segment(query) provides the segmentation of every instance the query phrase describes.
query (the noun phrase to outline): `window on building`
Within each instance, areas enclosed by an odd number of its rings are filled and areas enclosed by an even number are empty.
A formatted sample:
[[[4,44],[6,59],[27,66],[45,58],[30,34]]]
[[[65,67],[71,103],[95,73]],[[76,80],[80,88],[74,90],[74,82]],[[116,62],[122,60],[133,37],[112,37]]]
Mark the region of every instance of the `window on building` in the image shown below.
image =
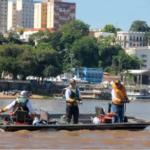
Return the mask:
[[[138,41],[138,36],[136,40]]]
[[[124,40],[128,39],[126,38],[128,37],[124,36]]]
[[[133,41],[135,41],[135,35],[133,38]]]
[[[143,54],[142,53],[141,58],[147,58],[147,55]]]
[[[83,72],[82,75],[83,79],[85,76],[85,74]]]
[[[140,48],[142,45],[142,43],[140,43]]]
[[[132,41],[132,36],[130,36],[130,41]]]
[[[132,45],[135,46],[135,43]]]
[[[90,73],[88,73],[88,78],[90,78]]]
[[[147,60],[143,60],[143,62],[147,62]]]
[[[142,67],[147,67],[147,65],[143,64]]]
[[[99,73],[99,80],[101,77],[101,73]]]
[[[82,73],[79,73],[79,78],[83,77],[82,76]]]
[[[140,41],[142,41],[142,37],[140,37]]]
[[[95,77],[97,80],[97,74],[96,72]]]
[[[92,73],[92,78],[94,78],[94,73]]]
[[[132,43],[130,43],[130,47],[132,47]]]

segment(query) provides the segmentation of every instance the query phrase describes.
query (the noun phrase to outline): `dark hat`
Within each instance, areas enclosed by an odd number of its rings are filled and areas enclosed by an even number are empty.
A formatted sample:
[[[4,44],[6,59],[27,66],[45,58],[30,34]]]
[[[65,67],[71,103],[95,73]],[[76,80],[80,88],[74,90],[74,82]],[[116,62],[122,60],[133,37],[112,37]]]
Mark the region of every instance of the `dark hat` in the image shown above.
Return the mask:
[[[71,79],[70,82],[70,84],[74,85],[75,83],[76,85],[76,81],[73,79]]]
[[[122,82],[119,80],[115,80],[115,84],[120,84]]]

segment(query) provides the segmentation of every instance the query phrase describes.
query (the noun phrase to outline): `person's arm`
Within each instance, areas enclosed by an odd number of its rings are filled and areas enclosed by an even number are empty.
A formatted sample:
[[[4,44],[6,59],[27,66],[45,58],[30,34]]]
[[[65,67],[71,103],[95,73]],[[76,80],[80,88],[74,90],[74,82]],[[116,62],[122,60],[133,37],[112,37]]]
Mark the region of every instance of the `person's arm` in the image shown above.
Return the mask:
[[[77,101],[75,99],[71,99],[70,97],[71,93],[71,90],[69,89],[67,89],[65,93],[66,101],[70,103],[75,103]]]
[[[82,98],[80,90],[78,89],[79,98],[79,102],[76,102],[82,104]]]
[[[79,98],[80,102],[82,99],[81,93],[79,89],[78,88]]]
[[[26,105],[28,107],[30,114],[31,112],[31,116],[33,119],[36,115],[36,114],[30,102],[28,101]]]
[[[13,108],[16,102],[16,100],[13,101],[13,102],[5,107],[1,110],[0,109],[0,113],[3,112],[5,112]]]
[[[125,86],[121,85],[124,87],[122,87],[124,92],[124,96],[126,100],[128,100],[128,96],[127,95]]]

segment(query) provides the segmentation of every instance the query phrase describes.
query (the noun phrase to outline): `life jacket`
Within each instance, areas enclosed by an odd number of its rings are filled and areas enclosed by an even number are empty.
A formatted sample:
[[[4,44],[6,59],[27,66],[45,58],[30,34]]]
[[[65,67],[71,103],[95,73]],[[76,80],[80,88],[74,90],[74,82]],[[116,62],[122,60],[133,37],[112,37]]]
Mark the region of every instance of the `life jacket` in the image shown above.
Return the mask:
[[[98,116],[98,120],[99,119],[101,123],[112,123],[112,117],[115,117],[117,115],[114,113],[108,113],[104,116]]]
[[[121,88],[119,89],[118,90],[116,86],[113,82],[113,84],[111,84],[113,89],[114,89],[117,99],[113,99],[113,96],[112,98],[112,102],[117,105],[123,105],[123,103],[121,103],[121,100],[125,99],[124,100],[127,98],[126,90],[124,86],[124,85],[121,84]]]
[[[73,91],[71,87],[68,88],[72,91],[71,92],[70,98],[73,99],[79,100],[79,92],[77,87],[76,86],[76,91]],[[73,106],[77,106],[77,104],[76,103],[72,103],[67,101],[67,104]]]
[[[29,112],[29,110],[27,106],[26,105],[29,100],[25,98],[18,98],[17,97],[16,102],[13,109],[13,115],[15,115],[15,112],[18,110],[20,110]]]

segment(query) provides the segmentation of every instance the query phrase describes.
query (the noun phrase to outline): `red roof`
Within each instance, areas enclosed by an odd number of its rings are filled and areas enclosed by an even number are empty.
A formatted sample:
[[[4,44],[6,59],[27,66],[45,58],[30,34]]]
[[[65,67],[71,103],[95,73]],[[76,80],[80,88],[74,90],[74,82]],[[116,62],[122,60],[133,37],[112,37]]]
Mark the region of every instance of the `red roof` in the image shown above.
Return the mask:
[[[113,81],[117,80],[119,78],[115,76],[105,76],[104,74],[103,78],[103,82],[106,81],[110,82]]]
[[[24,32],[33,31],[37,31],[42,30],[43,31],[48,29],[51,33],[53,33],[57,30],[53,28],[33,28],[31,29],[25,29]],[[18,32],[18,30],[15,31]]]

